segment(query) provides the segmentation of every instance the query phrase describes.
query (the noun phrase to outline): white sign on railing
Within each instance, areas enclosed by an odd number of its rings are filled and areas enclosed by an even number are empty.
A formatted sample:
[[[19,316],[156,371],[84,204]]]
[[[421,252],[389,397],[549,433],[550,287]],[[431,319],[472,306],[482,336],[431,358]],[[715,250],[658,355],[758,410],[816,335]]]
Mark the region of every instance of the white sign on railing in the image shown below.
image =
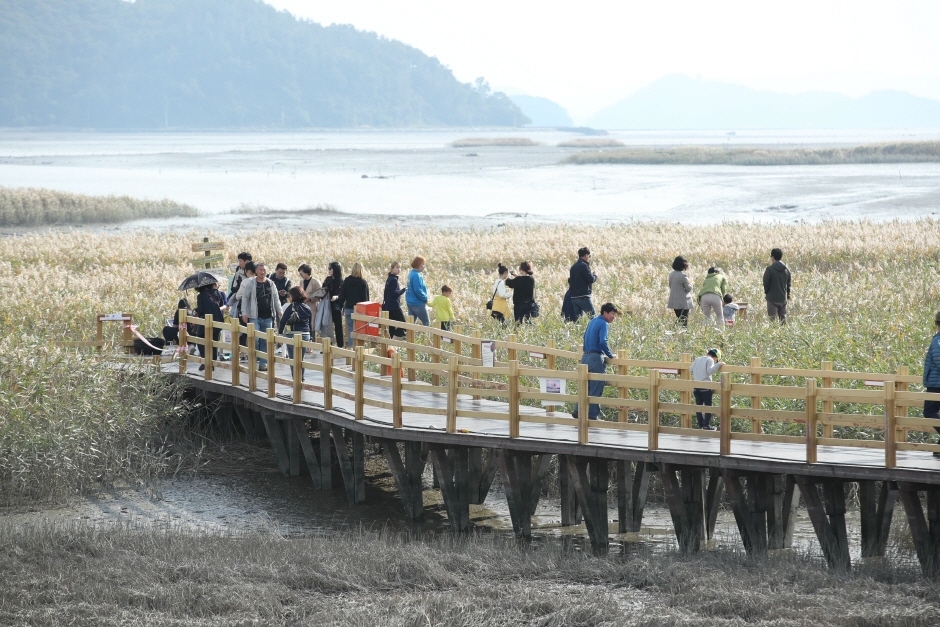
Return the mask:
[[[563,378],[539,377],[540,387],[541,394],[550,394],[567,395],[567,380]],[[542,402],[543,406],[549,406],[553,407],[565,403],[551,400],[543,399]]]
[[[481,340],[481,354],[483,367],[494,367],[496,360],[496,340]]]

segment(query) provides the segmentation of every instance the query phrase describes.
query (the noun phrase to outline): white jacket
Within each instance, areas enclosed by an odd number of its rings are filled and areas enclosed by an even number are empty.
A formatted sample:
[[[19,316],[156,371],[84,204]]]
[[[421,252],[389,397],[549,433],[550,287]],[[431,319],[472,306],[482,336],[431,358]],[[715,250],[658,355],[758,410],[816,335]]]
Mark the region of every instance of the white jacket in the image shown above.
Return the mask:
[[[715,362],[714,358],[710,355],[707,355],[696,358],[691,365],[691,373],[694,381],[712,381],[712,375],[720,370],[722,366],[720,362]]]

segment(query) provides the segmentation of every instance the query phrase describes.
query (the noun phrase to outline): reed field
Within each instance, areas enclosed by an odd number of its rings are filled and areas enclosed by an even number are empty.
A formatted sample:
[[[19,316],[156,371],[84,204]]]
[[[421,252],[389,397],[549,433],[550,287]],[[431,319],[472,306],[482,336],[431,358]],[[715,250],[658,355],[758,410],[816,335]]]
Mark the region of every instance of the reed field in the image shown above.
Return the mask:
[[[923,163],[940,161],[940,141],[924,141],[865,144],[853,147],[776,149],[761,147],[737,147],[681,146],[670,148],[630,148],[612,151],[587,151],[571,155],[563,162],[575,164],[595,164],[599,163],[618,164],[692,165],[728,165],[753,166],[866,164],[893,163]]]
[[[90,196],[43,189],[0,187],[0,226],[34,226],[80,224],[111,223],[150,218],[189,217],[198,215],[198,210],[190,205],[177,203],[166,199],[157,201],[143,200],[125,196]]]
[[[536,146],[540,144],[528,138],[518,137],[494,137],[490,138],[482,137],[472,137],[459,139],[451,142],[450,146],[455,148],[478,147],[521,147]]]
[[[580,138],[564,141],[557,144],[559,147],[582,148],[605,148],[624,147],[625,144],[613,138],[594,137],[590,138]]]
[[[816,558],[785,551],[758,562],[734,551],[707,552],[692,556],[634,546],[604,558],[589,557],[576,543],[549,542],[520,547],[503,535],[438,536],[420,540],[393,533],[355,531],[298,537],[259,533],[231,535],[132,526],[95,528],[85,524],[45,524],[19,527],[0,526],[0,623],[7,625],[275,625],[354,625],[467,627],[472,625],[561,627],[666,626],[698,627],[751,625],[781,627],[824,625],[851,627],[929,627],[939,623],[938,584],[921,578],[916,571],[881,562],[861,563],[850,574],[827,571]]]

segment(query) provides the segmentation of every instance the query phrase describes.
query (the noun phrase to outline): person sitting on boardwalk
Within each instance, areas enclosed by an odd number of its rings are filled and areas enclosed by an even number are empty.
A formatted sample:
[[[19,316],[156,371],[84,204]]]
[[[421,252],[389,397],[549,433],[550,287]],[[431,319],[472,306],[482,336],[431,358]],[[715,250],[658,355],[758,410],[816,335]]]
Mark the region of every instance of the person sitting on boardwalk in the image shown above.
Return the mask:
[[[923,376],[923,384],[927,393],[940,393],[940,312],[936,312],[935,319],[936,332],[931,341],[925,357]],[[924,418],[940,419],[940,401],[929,401],[924,401],[923,414]],[[933,456],[940,457],[940,453],[934,451]],[[940,425],[934,428],[940,434]]]
[[[434,297],[430,305],[434,309],[437,322],[439,322],[441,330],[452,331],[452,325],[455,320],[455,316],[451,299],[453,292],[452,288],[445,284],[441,289],[441,294]]]
[[[579,319],[583,313],[592,318],[596,315],[592,300],[592,287],[597,279],[597,274],[590,269],[591,252],[586,246],[578,250],[578,260],[570,267],[568,280],[571,301],[575,314],[575,320]]]
[[[589,373],[606,373],[606,360],[615,358],[608,344],[609,326],[620,312],[614,304],[607,302],[601,308],[601,315],[592,319],[589,323],[584,334],[582,364],[587,364]],[[588,395],[594,397],[602,397],[607,382],[590,380],[588,386]],[[598,419],[600,412],[600,405],[592,402],[589,406],[589,419]],[[578,407],[572,413],[573,417],[578,418]]]
[[[414,317],[421,324],[428,327],[430,323],[427,307],[429,299],[429,295],[425,281],[422,275],[426,269],[426,261],[424,257],[420,256],[416,256],[413,260],[411,265],[412,269],[409,274],[406,289],[405,298],[408,311],[408,315]]]
[[[720,370],[725,364],[721,360],[721,351],[717,348],[711,348],[705,355],[697,358],[691,365],[691,374],[694,381],[712,381],[712,375]],[[713,389],[693,388],[693,394],[696,405],[712,407]],[[696,412],[699,428],[707,430],[715,430],[715,427],[711,426],[711,413]]]
[[[783,254],[781,248],[774,248],[771,252],[771,263],[765,270],[763,277],[763,284],[767,306],[768,315],[772,321],[778,320],[782,324],[786,324],[787,304],[791,297],[791,273],[785,264],[781,262]]]
[[[728,280],[720,267],[710,267],[698,295],[698,301],[703,313],[705,326],[712,323],[712,313],[716,317],[713,324],[720,327],[724,325],[723,310],[723,296],[730,292]]]

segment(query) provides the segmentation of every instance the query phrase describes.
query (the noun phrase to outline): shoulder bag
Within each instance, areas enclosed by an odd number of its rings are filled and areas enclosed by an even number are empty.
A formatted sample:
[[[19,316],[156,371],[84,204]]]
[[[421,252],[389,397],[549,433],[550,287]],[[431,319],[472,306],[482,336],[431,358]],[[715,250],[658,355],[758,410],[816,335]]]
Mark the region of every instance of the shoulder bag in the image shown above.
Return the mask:
[[[487,310],[492,310],[494,302],[495,296],[497,294],[498,290],[498,283],[497,281],[497,286],[494,290],[494,292],[490,300],[486,302],[485,306]]]

